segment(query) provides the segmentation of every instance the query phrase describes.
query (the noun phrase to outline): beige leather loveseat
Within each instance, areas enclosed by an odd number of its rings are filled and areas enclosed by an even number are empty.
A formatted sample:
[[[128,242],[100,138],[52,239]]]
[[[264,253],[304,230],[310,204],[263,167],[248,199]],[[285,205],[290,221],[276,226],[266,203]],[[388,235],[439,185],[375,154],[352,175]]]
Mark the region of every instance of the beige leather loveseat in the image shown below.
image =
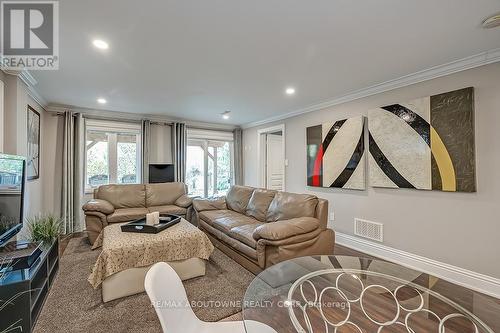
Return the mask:
[[[214,244],[228,255],[248,269],[256,273],[263,269],[281,261],[296,257],[324,254],[332,254],[334,245],[334,233],[332,229],[327,229],[328,201],[316,197],[312,195],[288,193],[242,186],[233,186],[225,197],[217,199],[194,199],[193,204],[197,217],[198,227],[205,231]]]
[[[94,199],[89,201],[82,207],[85,214],[86,228],[90,242],[93,244],[98,235],[105,226],[111,223],[115,223],[132,221],[143,217],[148,213],[157,211],[161,213],[167,213],[179,215],[190,220],[190,208],[193,200],[186,195],[187,191],[184,183],[174,182],[175,183],[145,184],[103,185],[98,188],[94,193]]]

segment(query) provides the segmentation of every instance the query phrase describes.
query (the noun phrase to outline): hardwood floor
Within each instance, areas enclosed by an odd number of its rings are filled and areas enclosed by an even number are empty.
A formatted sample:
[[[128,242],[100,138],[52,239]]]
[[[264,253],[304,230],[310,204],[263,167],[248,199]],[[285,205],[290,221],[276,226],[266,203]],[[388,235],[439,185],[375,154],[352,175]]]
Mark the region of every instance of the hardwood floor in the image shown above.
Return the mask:
[[[444,280],[433,277],[427,274],[422,274],[415,282],[432,290],[442,295],[467,309],[484,321],[489,325],[494,332],[500,332],[500,299],[466,288]],[[361,257],[374,260],[384,260],[356,250],[340,245],[336,244],[334,250],[334,255]]]

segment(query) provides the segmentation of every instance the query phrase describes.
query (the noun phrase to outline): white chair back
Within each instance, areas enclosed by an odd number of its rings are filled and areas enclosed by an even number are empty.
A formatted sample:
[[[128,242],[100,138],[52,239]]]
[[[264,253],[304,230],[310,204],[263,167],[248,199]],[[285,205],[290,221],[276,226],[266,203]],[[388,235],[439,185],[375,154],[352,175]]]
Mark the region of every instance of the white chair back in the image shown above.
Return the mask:
[[[206,322],[200,321],[191,309],[184,287],[180,278],[173,268],[166,263],[161,262],[152,266],[147,273],[145,279],[145,289],[154,307],[161,324],[164,333],[244,333],[245,329],[242,321],[215,322]],[[246,321],[247,327],[251,327],[251,332],[272,333],[277,333],[274,329],[262,323],[253,321]]]
[[[161,324],[164,333],[180,333],[200,331],[201,322],[196,316],[191,308],[182,282],[178,275],[172,267],[166,263],[161,262],[152,266],[145,276],[145,289],[154,307]]]

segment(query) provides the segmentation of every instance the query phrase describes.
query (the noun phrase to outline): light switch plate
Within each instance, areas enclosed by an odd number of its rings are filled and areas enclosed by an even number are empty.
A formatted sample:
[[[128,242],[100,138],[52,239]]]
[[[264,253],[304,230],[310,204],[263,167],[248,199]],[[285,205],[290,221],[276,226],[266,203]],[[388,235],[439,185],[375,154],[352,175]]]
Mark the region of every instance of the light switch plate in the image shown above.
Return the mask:
[[[335,219],[335,214],[336,213],[332,212],[330,214],[330,221],[334,221]]]

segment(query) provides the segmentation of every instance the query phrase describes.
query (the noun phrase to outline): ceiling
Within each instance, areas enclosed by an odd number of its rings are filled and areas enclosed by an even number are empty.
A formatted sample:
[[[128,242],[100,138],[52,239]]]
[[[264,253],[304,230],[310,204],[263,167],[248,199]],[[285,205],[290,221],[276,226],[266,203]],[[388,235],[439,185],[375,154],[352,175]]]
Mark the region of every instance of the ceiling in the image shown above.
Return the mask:
[[[483,30],[480,23],[487,17],[500,11],[500,0],[424,0],[412,1],[390,0],[251,0],[169,0],[132,1],[128,0],[60,0],[60,69],[56,71],[37,71],[32,73],[38,83],[35,88],[48,103],[135,113],[156,114],[199,121],[244,124],[284,114],[382,82],[500,47],[500,28]],[[107,50],[98,50],[91,45],[94,38],[105,39],[111,47]],[[283,91],[290,86],[296,87],[295,96],[287,96]],[[231,110],[231,119],[222,120],[220,113]],[[103,106],[95,102],[98,97],[105,97],[109,103]]]

